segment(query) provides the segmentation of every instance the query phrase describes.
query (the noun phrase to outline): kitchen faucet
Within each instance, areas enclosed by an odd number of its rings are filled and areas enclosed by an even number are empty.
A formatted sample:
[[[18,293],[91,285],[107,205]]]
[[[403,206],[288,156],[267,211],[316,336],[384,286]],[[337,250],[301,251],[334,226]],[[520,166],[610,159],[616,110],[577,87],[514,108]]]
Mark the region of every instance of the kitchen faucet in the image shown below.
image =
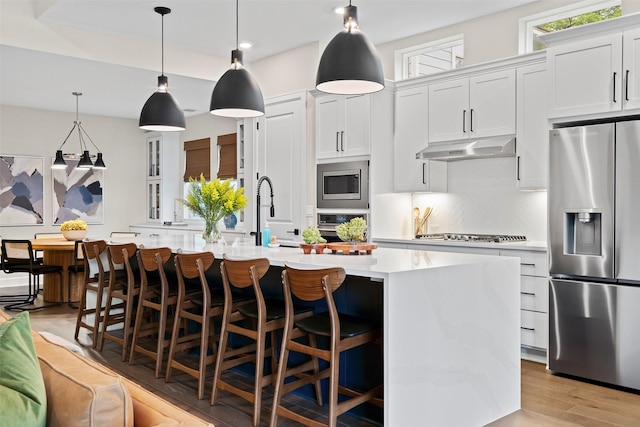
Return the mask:
[[[257,187],[256,210],[256,222],[257,228],[255,236],[256,236],[256,246],[262,246],[262,240],[260,220],[261,200],[260,192],[263,181],[265,181],[269,184],[270,190],[271,205],[270,206],[270,217],[274,218],[275,214],[275,210],[273,200],[274,199],[272,182],[268,176],[263,176],[258,179]]]

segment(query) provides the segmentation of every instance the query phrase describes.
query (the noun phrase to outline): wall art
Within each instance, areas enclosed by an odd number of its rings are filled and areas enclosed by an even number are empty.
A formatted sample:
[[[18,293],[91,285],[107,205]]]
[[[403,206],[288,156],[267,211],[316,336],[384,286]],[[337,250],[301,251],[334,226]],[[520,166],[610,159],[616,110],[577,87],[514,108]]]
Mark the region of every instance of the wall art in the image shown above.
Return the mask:
[[[104,220],[103,191],[104,171],[100,169],[77,169],[78,160],[70,159],[65,159],[67,165],[66,169],[52,169],[54,219],[53,224],[61,224],[68,220],[80,219],[90,224],[102,224]]]
[[[6,155],[0,155],[0,226],[39,225],[44,225],[44,202],[43,198],[44,190],[43,168],[44,162],[42,157],[37,157]]]

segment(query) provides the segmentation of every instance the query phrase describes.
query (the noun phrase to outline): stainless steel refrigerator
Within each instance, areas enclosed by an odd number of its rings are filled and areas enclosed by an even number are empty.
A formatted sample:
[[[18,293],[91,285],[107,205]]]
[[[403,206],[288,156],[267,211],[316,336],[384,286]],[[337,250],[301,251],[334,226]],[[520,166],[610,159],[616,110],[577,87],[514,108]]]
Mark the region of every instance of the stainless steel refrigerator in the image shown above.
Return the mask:
[[[548,234],[550,279],[549,338],[548,361],[550,370],[640,390],[640,274],[640,121],[616,122],[550,130],[550,170],[548,194]]]

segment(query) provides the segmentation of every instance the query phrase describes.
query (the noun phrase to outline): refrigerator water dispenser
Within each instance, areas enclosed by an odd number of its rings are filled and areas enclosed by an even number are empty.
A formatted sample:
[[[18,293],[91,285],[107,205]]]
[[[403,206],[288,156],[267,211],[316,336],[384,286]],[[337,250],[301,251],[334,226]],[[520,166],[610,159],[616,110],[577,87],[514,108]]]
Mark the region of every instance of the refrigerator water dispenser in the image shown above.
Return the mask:
[[[564,251],[567,254],[584,255],[602,255],[601,222],[602,215],[600,212],[586,211],[578,211],[576,212],[565,212],[565,246]]]

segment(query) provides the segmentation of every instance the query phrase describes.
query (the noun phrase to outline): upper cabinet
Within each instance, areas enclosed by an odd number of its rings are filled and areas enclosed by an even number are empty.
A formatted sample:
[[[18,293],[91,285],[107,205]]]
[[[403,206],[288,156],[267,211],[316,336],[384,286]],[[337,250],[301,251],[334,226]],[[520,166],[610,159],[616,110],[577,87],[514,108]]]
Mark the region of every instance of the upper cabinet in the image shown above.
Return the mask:
[[[165,133],[147,137],[147,218],[148,222],[175,221],[175,200],[179,195],[179,184],[180,180],[178,168],[178,154],[179,137],[177,133]]]
[[[370,155],[370,124],[371,104],[370,95],[327,95],[316,98],[316,135],[317,159],[325,159],[351,156]]]
[[[546,64],[542,62],[524,66],[517,69],[517,95],[516,168],[517,185],[520,190],[535,190],[547,188],[548,159],[548,131],[549,127],[547,119],[547,86]]]
[[[511,134],[515,133],[516,78],[514,69],[507,69],[466,77],[458,78],[429,85],[428,121],[429,125],[428,137],[430,143],[434,143],[472,138]]]
[[[618,113],[640,108],[640,31],[638,27],[640,20],[638,16],[630,15],[625,17],[564,31],[557,35],[551,34],[545,37],[545,42],[550,46],[547,50],[550,91],[549,114],[551,118],[607,113]]]
[[[432,191],[447,192],[447,165],[443,162],[423,160],[416,160],[416,154],[428,146],[428,133],[429,123],[427,123],[429,91],[427,84],[422,86],[399,89],[396,93],[395,121],[394,160],[394,187],[396,192],[428,192]]]

